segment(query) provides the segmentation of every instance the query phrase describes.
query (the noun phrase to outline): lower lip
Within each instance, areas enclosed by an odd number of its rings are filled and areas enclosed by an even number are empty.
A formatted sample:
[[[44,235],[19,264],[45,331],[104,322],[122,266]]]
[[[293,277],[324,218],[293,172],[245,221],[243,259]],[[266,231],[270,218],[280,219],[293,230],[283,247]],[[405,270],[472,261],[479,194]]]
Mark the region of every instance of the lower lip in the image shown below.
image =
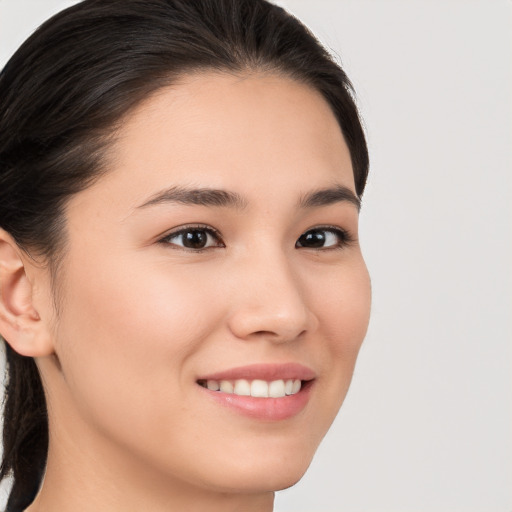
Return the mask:
[[[294,417],[304,409],[307,404],[310,397],[313,381],[306,382],[298,393],[279,398],[263,398],[247,396],[242,396],[210,390],[201,386],[201,390],[218,403],[243,415],[255,419],[271,421],[282,421]]]

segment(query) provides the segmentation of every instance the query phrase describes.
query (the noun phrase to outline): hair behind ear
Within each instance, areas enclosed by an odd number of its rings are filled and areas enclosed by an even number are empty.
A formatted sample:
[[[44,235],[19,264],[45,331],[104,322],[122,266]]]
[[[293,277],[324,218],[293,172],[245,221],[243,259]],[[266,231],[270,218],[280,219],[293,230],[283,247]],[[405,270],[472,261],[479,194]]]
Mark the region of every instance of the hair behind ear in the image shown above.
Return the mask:
[[[0,481],[8,476],[14,476],[14,481],[5,512],[18,512],[28,507],[35,497],[39,489],[45,469],[48,449],[48,426],[46,402],[42,384],[36,364],[32,358],[19,355],[5,342],[7,363],[6,372],[6,383],[4,407],[3,446],[3,459],[0,468]]]

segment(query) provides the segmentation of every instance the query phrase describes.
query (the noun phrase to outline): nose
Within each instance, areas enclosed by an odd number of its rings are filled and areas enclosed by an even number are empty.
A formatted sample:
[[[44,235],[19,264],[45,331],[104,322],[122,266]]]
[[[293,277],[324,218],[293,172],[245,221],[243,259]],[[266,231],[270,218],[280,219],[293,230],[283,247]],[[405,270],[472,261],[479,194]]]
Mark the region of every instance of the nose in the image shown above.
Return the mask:
[[[238,338],[248,340],[260,339],[264,338],[276,343],[283,343],[295,340],[306,333],[314,331],[318,325],[318,321],[308,302],[308,293],[301,277],[300,269],[293,269],[290,261],[282,254],[278,256],[274,255],[252,257],[233,274],[232,310],[229,319],[229,326],[232,333]]]

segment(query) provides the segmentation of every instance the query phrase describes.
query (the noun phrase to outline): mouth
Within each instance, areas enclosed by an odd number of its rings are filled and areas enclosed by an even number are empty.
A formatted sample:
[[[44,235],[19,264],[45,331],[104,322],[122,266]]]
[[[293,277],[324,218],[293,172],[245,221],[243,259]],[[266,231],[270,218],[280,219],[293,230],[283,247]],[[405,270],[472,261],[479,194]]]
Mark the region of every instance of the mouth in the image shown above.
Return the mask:
[[[312,370],[302,365],[294,364],[284,365],[255,365],[237,368],[200,378],[196,382],[206,393],[208,397],[217,403],[227,407],[234,411],[250,418],[274,421],[288,419],[295,416],[305,408],[309,400],[316,376]]]
[[[256,398],[281,398],[299,393],[303,387],[312,382],[312,380],[288,379],[280,379],[269,381],[258,379],[250,380],[246,379],[226,380],[202,379],[197,381],[199,385],[211,391],[236,395],[239,396],[250,396]]]

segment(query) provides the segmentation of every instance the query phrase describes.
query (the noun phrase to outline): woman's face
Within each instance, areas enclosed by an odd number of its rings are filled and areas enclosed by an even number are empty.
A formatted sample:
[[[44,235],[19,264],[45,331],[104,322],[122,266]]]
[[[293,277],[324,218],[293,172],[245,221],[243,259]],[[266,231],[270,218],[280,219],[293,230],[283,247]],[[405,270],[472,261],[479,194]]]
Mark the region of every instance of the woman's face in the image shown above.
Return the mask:
[[[67,209],[68,245],[59,282],[60,312],[52,333],[59,364],[49,371],[47,362],[40,365],[48,389],[51,424],[65,437],[76,438],[101,467],[117,466],[116,472],[142,470],[169,480],[215,490],[256,492],[287,487],[300,479],[345,397],[360,346],[366,331],[370,306],[370,282],[358,241],[358,212],[350,155],[334,116],[319,93],[285,77],[257,74],[242,76],[206,73],[186,77],[173,87],[160,91],[125,120],[108,159],[110,171],[90,188],[72,197]]]

